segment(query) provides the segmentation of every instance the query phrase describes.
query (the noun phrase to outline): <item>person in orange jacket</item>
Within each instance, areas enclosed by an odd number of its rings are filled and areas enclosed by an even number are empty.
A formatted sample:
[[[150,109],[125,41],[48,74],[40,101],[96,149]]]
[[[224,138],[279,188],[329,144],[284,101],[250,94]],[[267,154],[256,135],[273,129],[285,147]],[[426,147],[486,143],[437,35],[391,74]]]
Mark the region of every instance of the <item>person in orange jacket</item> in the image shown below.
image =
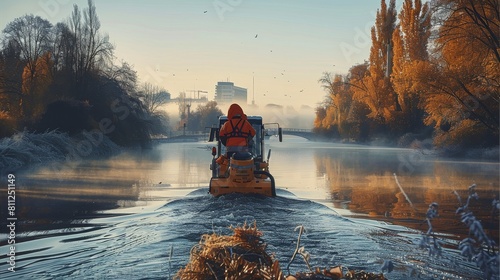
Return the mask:
[[[246,116],[243,112],[242,108],[237,104],[231,104],[228,110],[228,121],[225,122],[221,128],[219,134],[222,144],[226,147],[226,151],[228,154],[233,152],[244,151],[248,151],[249,143],[256,133],[255,129],[252,126],[248,121]]]

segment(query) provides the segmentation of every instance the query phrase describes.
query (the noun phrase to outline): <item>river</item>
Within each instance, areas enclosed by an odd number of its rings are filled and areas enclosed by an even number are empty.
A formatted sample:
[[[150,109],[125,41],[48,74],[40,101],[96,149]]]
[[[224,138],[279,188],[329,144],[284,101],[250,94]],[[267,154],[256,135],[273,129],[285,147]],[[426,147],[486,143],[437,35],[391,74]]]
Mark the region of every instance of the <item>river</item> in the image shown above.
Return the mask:
[[[296,226],[303,225],[307,230],[300,242],[311,255],[311,267],[324,267],[342,265],[351,269],[379,272],[384,261],[392,261],[396,269],[385,276],[390,279],[480,279],[482,274],[474,265],[459,255],[458,241],[467,236],[467,230],[455,212],[459,205],[455,190],[465,201],[469,185],[475,184],[480,198],[471,202],[470,208],[481,221],[487,233],[498,242],[498,213],[493,219],[491,202],[499,193],[499,162],[459,161],[439,158],[425,151],[344,144],[310,142],[298,137],[286,136],[282,144],[273,136],[265,146],[272,149],[269,168],[277,184],[277,198],[234,195],[215,198],[206,193],[210,177],[211,143],[201,142],[156,144],[152,150],[141,154],[125,153],[107,160],[86,160],[48,165],[38,169],[15,174],[15,227],[8,236],[3,229],[0,241],[0,279],[169,279],[188,262],[190,248],[198,243],[202,234],[209,233],[231,234],[229,227],[256,222],[270,251],[285,269],[295,249],[297,237]],[[429,250],[419,248],[419,242],[429,226],[424,221],[428,206],[433,202],[439,203],[439,216],[432,220],[433,230],[444,245],[441,256],[429,256]],[[297,258],[290,266],[291,272],[306,271],[308,266]],[[2,228],[9,224],[7,213],[2,208]],[[15,260],[15,272],[10,271],[9,260]],[[6,242],[12,239],[16,241],[14,250]],[[0,199],[7,201],[6,192],[2,192]]]

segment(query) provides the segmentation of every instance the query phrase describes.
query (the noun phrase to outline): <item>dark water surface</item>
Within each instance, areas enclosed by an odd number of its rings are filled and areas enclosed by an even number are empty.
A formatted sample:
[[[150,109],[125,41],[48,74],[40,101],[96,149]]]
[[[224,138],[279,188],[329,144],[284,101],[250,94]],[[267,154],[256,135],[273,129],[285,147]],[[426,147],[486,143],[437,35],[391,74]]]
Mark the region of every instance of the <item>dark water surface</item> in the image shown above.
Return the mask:
[[[274,252],[283,269],[287,265],[296,245],[298,224],[308,229],[300,242],[311,255],[311,266],[319,267],[342,265],[354,269],[379,272],[384,260],[392,260],[396,270],[386,275],[390,279],[480,279],[482,273],[460,256],[456,243],[468,234],[455,212],[459,205],[454,189],[465,199],[468,187],[475,182],[480,199],[471,203],[471,208],[494,239],[498,241],[498,213],[492,217],[492,201],[499,191],[499,162],[455,161],[439,159],[423,151],[308,142],[299,138],[286,138],[282,144],[272,138],[267,146],[272,148],[270,168],[278,187],[277,198],[234,195],[216,198],[207,194],[211,153],[208,143],[176,143],[160,144],[145,155],[122,155],[106,161],[89,161],[48,167],[35,171],[16,174],[16,187],[15,272],[9,271],[7,236],[3,230],[0,242],[0,279],[168,279],[189,260],[189,248],[198,243],[202,234],[213,233],[231,234],[229,227],[255,221],[268,245],[268,252]],[[422,233],[428,230],[427,223],[423,223],[428,206],[433,202],[439,203],[439,216],[432,221],[434,230],[445,245],[441,258],[428,257],[428,251],[417,247]],[[291,272],[306,271],[308,266],[297,258],[291,265]],[[6,227],[7,215],[2,208],[2,227]],[[4,191],[0,199],[8,201]]]

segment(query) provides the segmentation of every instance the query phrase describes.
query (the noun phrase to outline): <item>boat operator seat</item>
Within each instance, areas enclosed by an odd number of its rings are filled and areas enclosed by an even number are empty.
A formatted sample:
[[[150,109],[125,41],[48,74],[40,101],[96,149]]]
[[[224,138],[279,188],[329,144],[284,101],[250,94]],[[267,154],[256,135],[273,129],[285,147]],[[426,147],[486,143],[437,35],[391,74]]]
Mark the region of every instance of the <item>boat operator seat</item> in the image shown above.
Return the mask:
[[[249,152],[234,152],[231,156],[230,158],[236,160],[249,160],[253,159],[253,155]]]

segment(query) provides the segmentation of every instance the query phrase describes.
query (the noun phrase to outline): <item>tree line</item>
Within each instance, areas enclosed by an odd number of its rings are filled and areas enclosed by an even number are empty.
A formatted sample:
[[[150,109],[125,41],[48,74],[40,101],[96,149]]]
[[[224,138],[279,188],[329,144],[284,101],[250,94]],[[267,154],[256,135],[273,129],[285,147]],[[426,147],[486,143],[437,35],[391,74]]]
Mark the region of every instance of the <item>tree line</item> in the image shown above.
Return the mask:
[[[181,93],[178,104],[179,110],[180,121],[177,130],[181,130],[185,129],[188,131],[207,131],[207,129],[217,124],[218,117],[224,114],[219,107],[216,101],[209,101],[204,104],[199,104],[196,108],[192,108],[191,102],[185,100],[185,93]]]
[[[335,139],[347,139],[366,142],[382,137],[406,145],[413,140],[419,140],[432,137],[435,146],[459,151],[469,148],[490,147],[499,145],[500,33],[500,3],[493,0],[436,0],[424,3],[420,0],[405,0],[398,15],[395,6],[395,0],[390,0],[388,5],[382,0],[371,33],[372,44],[368,61],[351,67],[347,75],[334,75],[326,71],[319,81],[327,93],[325,101],[317,107],[314,128],[317,132]]]
[[[102,33],[99,19],[93,1],[89,0],[87,7],[82,10],[76,5],[68,19],[54,25],[39,16],[25,15],[15,19],[4,28],[1,36],[0,63],[0,137],[5,137],[25,129],[40,132],[56,129],[70,135],[101,128],[105,122],[106,135],[117,144],[125,146],[147,146],[150,140],[150,135],[164,133],[168,130],[168,115],[159,110],[159,106],[170,99],[170,93],[148,83],[139,85],[136,73],[127,62],[114,63],[114,46],[110,43],[108,34]]]

